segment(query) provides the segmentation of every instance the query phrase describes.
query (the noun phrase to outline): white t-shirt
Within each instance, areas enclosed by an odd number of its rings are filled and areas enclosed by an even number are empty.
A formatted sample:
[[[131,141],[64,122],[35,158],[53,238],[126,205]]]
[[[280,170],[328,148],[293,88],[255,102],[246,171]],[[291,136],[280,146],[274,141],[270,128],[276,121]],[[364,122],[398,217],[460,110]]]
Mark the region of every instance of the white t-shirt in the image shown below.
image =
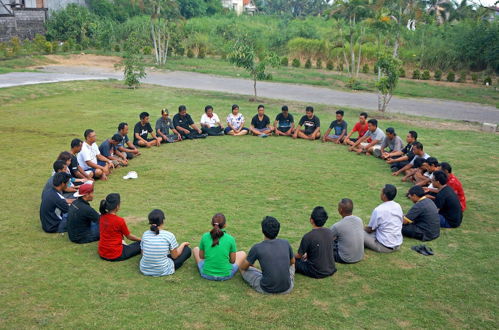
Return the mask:
[[[244,121],[245,120],[244,116],[240,113],[236,114],[238,115],[233,115],[231,112],[227,117],[227,123],[231,125],[234,129],[239,129]]]
[[[86,161],[90,161],[96,164],[97,164],[97,155],[101,155],[98,147],[96,143],[94,143],[90,146],[85,142],[83,142],[81,151],[78,154],[77,159],[80,166],[86,171],[91,169],[91,167],[87,165]]]
[[[220,122],[218,115],[217,117],[217,114],[213,113],[213,117],[209,118],[206,113],[202,115],[200,122],[203,125],[208,125],[210,128],[218,125],[216,124]]]
[[[401,245],[403,241],[402,233],[403,213],[401,206],[397,203],[393,201],[389,201],[381,204],[373,210],[368,227],[369,225],[375,232],[376,240],[385,246],[391,248],[396,247]]]
[[[420,158],[426,159],[430,157],[430,155],[429,155],[426,153],[422,156],[415,155],[415,156],[410,163],[412,165],[414,165],[415,159]]]

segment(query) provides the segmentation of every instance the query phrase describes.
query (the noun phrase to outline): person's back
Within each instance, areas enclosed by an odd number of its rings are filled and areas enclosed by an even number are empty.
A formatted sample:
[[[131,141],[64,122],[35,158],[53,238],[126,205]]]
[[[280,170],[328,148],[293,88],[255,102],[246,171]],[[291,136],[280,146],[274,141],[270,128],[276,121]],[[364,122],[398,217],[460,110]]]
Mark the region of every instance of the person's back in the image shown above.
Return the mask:
[[[74,195],[78,198],[70,205],[68,213],[68,222],[67,229],[69,238],[72,242],[82,244],[99,240],[99,234],[98,223],[101,215],[90,206],[89,202],[93,200],[93,184],[84,184],[79,187],[78,192]]]
[[[220,237],[217,245],[213,246],[213,240],[209,231],[202,236],[199,248],[204,251],[205,261],[202,269],[204,274],[210,276],[222,277],[229,276],[233,267],[229,259],[229,253],[236,253],[236,246],[235,239],[229,234],[222,230],[225,233]]]
[[[155,276],[159,276],[170,275],[174,273],[174,263],[172,259],[168,257],[172,250],[178,247],[178,244],[175,237],[171,232],[164,230],[159,230],[159,235],[150,230],[147,230],[143,235],[141,240],[142,256],[140,263],[140,270],[144,275]]]
[[[293,257],[293,253],[290,245],[288,241],[280,239],[267,239],[254,245],[249,252],[247,258],[248,261],[253,264],[258,259],[262,272],[262,277],[260,283],[262,290],[268,293],[279,293],[284,292],[290,289],[292,283],[289,273],[290,261]]]
[[[68,211],[68,205],[63,195],[52,186],[48,189],[43,191],[41,200],[42,199],[40,207],[40,218],[42,225],[43,230],[48,233],[53,233],[58,231],[58,226],[62,219],[62,215]]]
[[[376,239],[385,246],[389,248],[395,247],[401,245],[403,240],[401,232],[403,220],[403,213],[401,205],[392,200],[384,202],[374,209],[371,219],[376,223]]]
[[[327,228],[322,227],[312,229],[309,233],[305,234],[302,240],[299,250],[307,253],[307,260],[310,264],[313,271],[316,273],[317,277],[324,277],[332,275],[336,271],[333,252],[334,237],[332,232]]]
[[[330,228],[337,240],[337,245],[338,253],[344,263],[355,263],[363,259],[364,255],[364,232],[362,220],[356,216],[350,215],[345,217],[330,227]]]
[[[450,186],[445,185],[437,194],[435,201],[436,206],[439,208],[439,212],[447,221],[452,228],[455,228],[461,225],[463,215],[461,205],[458,196]]]
[[[406,223],[403,227],[402,231],[403,235],[425,241],[430,241],[439,237],[440,233],[440,222],[437,208],[434,202],[430,199],[424,196],[424,191],[421,187],[415,186],[410,189],[408,194],[413,201],[417,200],[405,216],[404,219]]]

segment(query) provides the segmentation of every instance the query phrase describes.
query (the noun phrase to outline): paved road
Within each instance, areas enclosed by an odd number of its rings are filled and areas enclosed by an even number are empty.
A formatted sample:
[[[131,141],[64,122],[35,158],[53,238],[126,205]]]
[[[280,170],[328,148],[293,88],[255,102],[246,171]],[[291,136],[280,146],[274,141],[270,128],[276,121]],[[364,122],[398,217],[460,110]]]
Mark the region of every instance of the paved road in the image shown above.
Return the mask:
[[[306,85],[265,82],[258,82],[258,96],[268,98],[325,104],[339,106],[345,106],[370,110],[377,110],[377,95],[372,93],[339,91],[326,88]],[[499,123],[499,111],[496,107],[473,103],[424,98],[403,98],[393,97],[388,109],[389,112],[410,114],[438,118],[479,122]],[[253,91],[252,81],[246,79],[232,78],[189,72],[174,71],[170,72],[153,72],[148,73],[143,82],[163,86],[225,92],[246,95],[251,95]],[[61,81],[103,79],[122,79],[122,74],[111,69],[92,67],[47,66],[40,72],[25,72],[11,73],[0,75],[0,88],[13,86]]]

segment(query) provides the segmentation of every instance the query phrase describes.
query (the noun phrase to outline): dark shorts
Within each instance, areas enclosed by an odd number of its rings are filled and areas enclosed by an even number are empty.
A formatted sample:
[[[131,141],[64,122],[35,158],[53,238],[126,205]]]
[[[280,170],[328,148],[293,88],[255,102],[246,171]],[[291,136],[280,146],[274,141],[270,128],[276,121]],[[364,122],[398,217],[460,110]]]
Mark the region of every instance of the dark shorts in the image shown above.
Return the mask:
[[[140,242],[134,242],[134,243],[127,245],[123,245],[122,255],[119,257],[115,259],[109,259],[101,257],[101,259],[114,262],[118,261],[122,261],[128,259],[141,253],[141,251]]]
[[[336,272],[336,268],[331,274],[322,274],[317,272],[312,266],[309,261],[302,261],[302,259],[296,259],[295,268],[296,266],[296,273],[300,273],[303,275],[314,278],[324,278],[330,276],[331,276]]]
[[[282,132],[284,133],[288,132],[291,128],[292,127],[278,127],[277,129]]]
[[[140,141],[136,140],[132,143],[137,147],[144,147],[142,146],[141,146],[137,143]],[[154,141],[156,139],[152,138],[145,138],[147,139],[143,139],[146,140],[148,142]]]
[[[227,127],[224,129],[224,133],[227,134],[231,131],[233,130],[229,127]],[[250,131],[249,130],[249,129],[245,127],[243,127],[242,130]]]

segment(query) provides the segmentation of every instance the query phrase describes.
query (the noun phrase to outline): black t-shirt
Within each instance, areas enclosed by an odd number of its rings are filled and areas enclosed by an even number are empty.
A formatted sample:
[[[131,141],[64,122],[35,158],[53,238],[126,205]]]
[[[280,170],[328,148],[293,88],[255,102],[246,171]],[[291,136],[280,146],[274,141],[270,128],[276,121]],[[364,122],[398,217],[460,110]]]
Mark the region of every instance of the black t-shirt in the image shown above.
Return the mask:
[[[87,243],[90,232],[91,222],[98,222],[100,217],[99,213],[94,210],[86,201],[81,198],[77,198],[69,207],[68,216],[68,222],[67,227],[69,239],[73,242],[78,243]]]
[[[289,289],[291,285],[289,270],[290,266],[290,261],[293,257],[293,251],[288,241],[279,239],[274,239],[272,240],[265,240],[260,243],[254,245],[250,250],[247,257],[249,263],[254,264],[257,259],[259,261],[262,272],[262,278],[260,284],[261,288],[266,292],[271,293],[278,293],[283,292]]]
[[[439,219],[438,210],[434,202],[430,199],[424,198],[413,205],[406,215],[406,216],[410,221],[423,232],[423,241],[432,240],[439,237],[440,233],[440,223]]]
[[[439,214],[445,217],[450,226],[454,228],[459,227],[462,221],[462,211],[459,199],[454,191],[451,187],[447,185],[439,191],[437,195],[435,200],[435,204],[439,210]]]
[[[71,156],[71,161],[69,169],[72,176],[76,178],[77,177],[76,173],[78,173],[78,162],[76,154]]]
[[[320,121],[318,117],[314,115],[310,120],[305,114],[300,120],[299,124],[300,126],[304,126],[305,134],[309,135],[313,133],[314,132],[316,128],[320,127]]]
[[[331,275],[336,272],[333,252],[334,238],[333,232],[328,228],[317,228],[304,235],[301,241],[298,253],[302,255],[307,254],[307,257],[312,269],[319,277],[323,277]]]
[[[42,225],[42,227],[45,232],[52,233],[57,232],[58,227],[64,213],[67,213],[69,207],[65,198],[54,187],[50,188],[52,189],[44,190],[42,194],[42,199],[40,207],[40,218]]]
[[[283,113],[279,113],[276,117],[276,119],[274,120],[278,121],[278,127],[281,128],[287,128],[291,127],[291,124],[294,123],[294,119],[292,115],[290,114],[289,113],[287,117],[284,117]]]
[[[135,145],[138,140],[135,135],[137,133],[138,133],[140,137],[146,140],[149,133],[153,132],[152,125],[151,127],[150,123],[146,123],[144,126],[140,121],[135,125],[134,130],[134,143]]]
[[[413,145],[412,143],[409,143],[401,150],[403,154],[404,154],[408,157],[408,161],[412,161],[415,155],[414,154],[412,151]]]
[[[194,123],[190,115],[189,114],[185,114],[185,116],[180,116],[180,114],[178,112],[173,118],[173,124],[175,128],[178,126],[179,126],[185,129],[190,129],[190,125],[194,124]]]
[[[254,128],[259,129],[263,129],[267,127],[270,123],[270,120],[268,116],[264,114],[263,118],[260,122],[260,120],[257,114],[252,118],[251,125],[253,125]]]

